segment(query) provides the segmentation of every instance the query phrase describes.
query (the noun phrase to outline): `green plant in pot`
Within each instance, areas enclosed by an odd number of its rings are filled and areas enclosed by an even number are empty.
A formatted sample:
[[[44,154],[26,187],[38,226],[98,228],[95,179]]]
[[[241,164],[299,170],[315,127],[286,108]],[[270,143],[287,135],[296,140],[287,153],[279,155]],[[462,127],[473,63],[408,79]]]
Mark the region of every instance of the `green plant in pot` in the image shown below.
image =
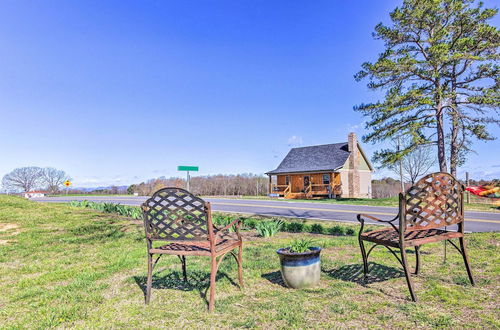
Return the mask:
[[[290,247],[278,249],[277,252],[280,258],[281,266],[281,273],[284,283],[289,287],[298,289],[312,287],[319,283],[321,270],[320,261],[320,256],[321,248],[313,246],[313,240],[309,239],[297,239],[292,241]]]

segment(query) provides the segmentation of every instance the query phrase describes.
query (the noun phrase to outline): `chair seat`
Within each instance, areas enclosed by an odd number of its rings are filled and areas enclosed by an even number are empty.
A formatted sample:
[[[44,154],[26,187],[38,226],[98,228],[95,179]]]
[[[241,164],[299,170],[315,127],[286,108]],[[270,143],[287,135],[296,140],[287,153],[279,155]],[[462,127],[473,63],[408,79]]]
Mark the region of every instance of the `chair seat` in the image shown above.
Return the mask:
[[[418,246],[427,243],[441,241],[465,236],[462,233],[447,231],[439,229],[428,229],[424,230],[406,231],[403,246]],[[367,241],[394,247],[399,247],[399,233],[392,228],[383,228],[385,229],[376,230],[364,233],[361,234],[361,239]]]
[[[186,255],[205,255],[209,256],[211,254],[210,249],[210,241],[183,241],[176,241],[159,247],[153,248],[149,250],[150,253],[159,254]],[[222,239],[217,242],[216,249],[216,254],[219,255],[235,248],[239,246],[242,243],[238,240],[234,239]]]

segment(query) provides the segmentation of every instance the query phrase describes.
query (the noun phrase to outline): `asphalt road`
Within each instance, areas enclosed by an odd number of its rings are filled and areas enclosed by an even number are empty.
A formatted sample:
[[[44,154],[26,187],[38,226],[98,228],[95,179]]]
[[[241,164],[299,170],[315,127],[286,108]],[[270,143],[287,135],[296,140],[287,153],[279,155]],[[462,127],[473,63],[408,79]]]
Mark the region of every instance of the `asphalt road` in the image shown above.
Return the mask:
[[[357,223],[356,216],[359,213],[369,214],[384,220],[391,220],[397,213],[397,209],[392,207],[350,205],[329,204],[325,203],[305,202],[296,202],[280,200],[272,201],[266,200],[233,199],[211,198],[207,198],[204,200],[211,202],[213,211],[218,211],[251,214],[297,218],[317,219],[329,221],[354,222]],[[465,213],[466,219],[465,230],[469,232],[477,232],[500,231],[500,213],[486,212],[477,212],[471,211]],[[89,200],[99,202],[110,202],[136,206],[142,204],[148,197],[137,196],[69,196],[67,197],[53,197],[37,198],[32,200],[40,202],[48,202],[65,203],[74,200]],[[376,223],[372,221],[370,223]]]

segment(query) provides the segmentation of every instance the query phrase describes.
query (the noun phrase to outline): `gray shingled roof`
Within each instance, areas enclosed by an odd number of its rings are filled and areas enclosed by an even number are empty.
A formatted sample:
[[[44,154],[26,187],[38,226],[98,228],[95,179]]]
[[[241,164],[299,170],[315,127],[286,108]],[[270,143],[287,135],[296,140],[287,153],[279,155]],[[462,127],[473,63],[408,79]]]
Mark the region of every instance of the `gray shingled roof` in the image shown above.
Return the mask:
[[[348,150],[348,142],[343,143],[329,144],[296,148],[292,148],[290,151],[280,164],[277,169],[266,173],[267,174],[274,174],[300,172],[325,171],[333,171],[339,169],[344,165],[350,154]]]

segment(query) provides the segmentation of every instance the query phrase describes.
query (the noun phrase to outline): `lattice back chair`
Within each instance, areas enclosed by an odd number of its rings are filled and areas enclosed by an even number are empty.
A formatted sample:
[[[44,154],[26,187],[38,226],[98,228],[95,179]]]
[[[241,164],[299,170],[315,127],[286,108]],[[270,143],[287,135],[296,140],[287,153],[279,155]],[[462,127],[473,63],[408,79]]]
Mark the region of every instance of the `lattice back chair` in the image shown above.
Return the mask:
[[[148,271],[145,300],[147,305],[150,300],[152,281],[152,275],[154,267],[163,254],[177,255],[181,261],[184,281],[187,281],[186,262],[186,256],[207,256],[211,257],[210,292],[208,304],[209,311],[214,310],[215,296],[216,274],[221,261],[227,253],[233,255],[238,265],[238,274],[240,287],[243,287],[242,263],[242,252],[243,244],[239,229],[241,223],[239,218],[233,221],[229,225],[219,229],[213,225],[210,204],[183,189],[177,188],[163,188],[154,193],[151,197],[142,204],[144,224],[146,236],[148,256]],[[163,241],[169,243],[159,246],[154,246],[153,241]],[[232,235],[229,230],[234,227],[236,232]],[[159,255],[154,262],[153,258],[154,254]],[[238,253],[233,252],[238,247]]]
[[[414,275],[418,275],[420,268],[420,246],[427,243],[441,241],[447,241],[459,251],[463,258],[470,281],[474,286],[474,281],[470,267],[464,239],[464,208],[463,204],[464,186],[448,173],[439,172],[430,174],[422,178],[413,186],[408,189],[405,194],[399,194],[399,213],[393,220],[382,220],[369,215],[359,213],[357,217],[361,224],[361,228],[358,236],[363,262],[365,279],[368,273],[368,258],[373,248],[380,245],[385,247],[393,254],[403,267],[409,290],[413,301],[417,301],[409,268],[405,249],[409,247],[415,247],[416,263]],[[363,232],[365,220],[372,220],[388,224],[390,227],[367,232]],[[365,241],[375,243],[366,253],[364,244]],[[446,227],[457,224],[457,231],[448,231]],[[452,241],[455,237],[459,239],[459,246]],[[392,248],[399,248],[400,257]]]

